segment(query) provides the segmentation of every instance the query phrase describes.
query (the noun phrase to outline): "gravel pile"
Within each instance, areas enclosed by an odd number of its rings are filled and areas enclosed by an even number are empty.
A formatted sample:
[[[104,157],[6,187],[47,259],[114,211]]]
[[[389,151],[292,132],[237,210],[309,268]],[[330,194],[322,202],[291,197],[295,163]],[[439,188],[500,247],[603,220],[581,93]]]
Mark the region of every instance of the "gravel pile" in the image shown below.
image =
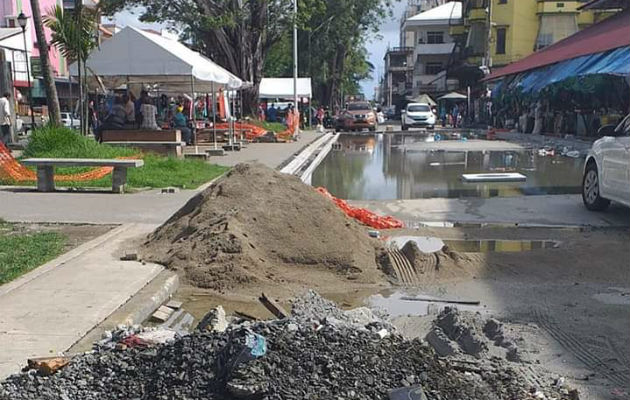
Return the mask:
[[[143,349],[133,348],[122,351],[107,349],[75,357],[67,367],[50,377],[42,377],[31,371],[12,376],[0,384],[0,399],[82,400],[135,399],[177,400],[216,399],[387,399],[390,391],[397,388],[421,385],[428,399],[531,399],[528,389],[514,370],[497,365],[477,373],[462,371],[436,356],[433,349],[420,340],[407,341],[395,333],[382,337],[369,325],[379,323],[376,319],[364,326],[352,321],[345,313],[311,293],[296,301],[296,317],[280,320],[232,325],[223,333],[198,331],[165,344]],[[333,315],[345,323],[326,324],[328,315]]]

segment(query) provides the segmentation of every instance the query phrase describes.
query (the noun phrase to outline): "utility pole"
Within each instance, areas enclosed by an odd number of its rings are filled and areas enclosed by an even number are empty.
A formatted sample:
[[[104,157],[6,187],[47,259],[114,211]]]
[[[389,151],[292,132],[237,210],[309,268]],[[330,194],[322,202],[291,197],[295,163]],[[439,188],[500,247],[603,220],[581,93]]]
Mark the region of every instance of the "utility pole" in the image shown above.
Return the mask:
[[[296,117],[299,111],[298,102],[298,87],[297,83],[298,75],[298,33],[297,28],[298,6],[298,0],[294,0],[294,13],[293,36],[293,76],[294,98],[294,117]],[[296,138],[299,130],[299,122],[297,123],[294,122],[297,130],[293,133]]]
[[[492,66],[491,46],[492,38],[492,0],[488,0],[487,19],[487,36],[486,47],[485,58],[483,63],[489,70]]]

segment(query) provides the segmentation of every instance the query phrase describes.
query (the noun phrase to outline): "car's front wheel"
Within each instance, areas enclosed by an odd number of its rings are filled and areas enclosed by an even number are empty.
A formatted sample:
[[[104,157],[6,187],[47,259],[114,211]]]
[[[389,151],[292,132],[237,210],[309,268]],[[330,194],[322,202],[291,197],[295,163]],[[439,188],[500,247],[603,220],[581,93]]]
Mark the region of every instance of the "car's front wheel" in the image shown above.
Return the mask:
[[[587,166],[584,174],[582,188],[582,199],[587,209],[593,211],[602,211],[608,208],[610,201],[600,196],[600,188],[599,177],[596,163],[591,161]]]

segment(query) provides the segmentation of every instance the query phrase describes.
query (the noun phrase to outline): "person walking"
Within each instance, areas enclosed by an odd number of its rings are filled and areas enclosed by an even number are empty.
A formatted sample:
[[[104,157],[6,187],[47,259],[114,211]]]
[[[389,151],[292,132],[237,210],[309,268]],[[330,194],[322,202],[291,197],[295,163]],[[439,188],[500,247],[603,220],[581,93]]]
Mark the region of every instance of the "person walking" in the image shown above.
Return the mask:
[[[318,122],[318,126],[322,126],[323,128],[324,122],[323,124],[324,116],[324,108],[321,106],[320,106],[317,111],[316,116]]]
[[[8,144],[11,140],[11,128],[12,120],[11,122],[10,100],[11,96],[9,92],[5,92],[0,99],[0,123],[1,135],[0,140],[4,145]]]

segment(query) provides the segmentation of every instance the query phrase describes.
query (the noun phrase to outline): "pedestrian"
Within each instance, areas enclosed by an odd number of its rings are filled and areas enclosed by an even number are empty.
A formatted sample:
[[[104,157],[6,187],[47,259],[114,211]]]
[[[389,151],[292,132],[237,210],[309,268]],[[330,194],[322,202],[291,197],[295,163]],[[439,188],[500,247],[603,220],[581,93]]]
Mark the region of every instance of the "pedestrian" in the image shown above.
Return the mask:
[[[265,121],[265,111],[264,106],[261,102],[258,107],[258,117],[260,121]]]
[[[457,128],[458,119],[459,115],[459,108],[457,104],[455,104],[452,111],[453,123],[453,127]]]
[[[192,144],[192,132],[188,125],[188,120],[186,116],[183,112],[185,108],[181,105],[177,105],[176,112],[173,119],[173,123],[174,127],[180,130],[183,139],[188,145]]]
[[[88,118],[89,128],[93,129],[92,130],[92,133],[95,133],[98,125],[98,118],[94,104],[94,101],[90,100],[88,107]]]
[[[140,110],[142,115],[140,128],[144,129],[153,130],[160,130],[156,118],[157,112],[157,108],[152,102],[151,98],[147,96],[144,100],[144,102],[141,106]]]
[[[129,125],[135,126],[135,105],[132,99],[129,95],[125,94],[122,99],[125,112],[125,123]]]
[[[277,110],[274,103],[273,102],[271,106],[267,111],[267,120],[270,122],[277,122]]]
[[[321,126],[323,126],[324,113],[324,109],[321,105],[316,112],[316,116],[318,123],[318,127]]]
[[[12,125],[11,117],[10,102],[11,94],[6,91],[0,99],[0,123],[1,135],[0,140],[4,145],[8,144],[11,140],[11,123]]]
[[[102,135],[103,131],[108,130],[120,130],[125,128],[126,111],[124,101],[125,100],[117,95],[114,99],[112,108],[109,114],[103,119],[103,123],[96,129],[95,133],[95,137],[98,142],[102,142]]]

